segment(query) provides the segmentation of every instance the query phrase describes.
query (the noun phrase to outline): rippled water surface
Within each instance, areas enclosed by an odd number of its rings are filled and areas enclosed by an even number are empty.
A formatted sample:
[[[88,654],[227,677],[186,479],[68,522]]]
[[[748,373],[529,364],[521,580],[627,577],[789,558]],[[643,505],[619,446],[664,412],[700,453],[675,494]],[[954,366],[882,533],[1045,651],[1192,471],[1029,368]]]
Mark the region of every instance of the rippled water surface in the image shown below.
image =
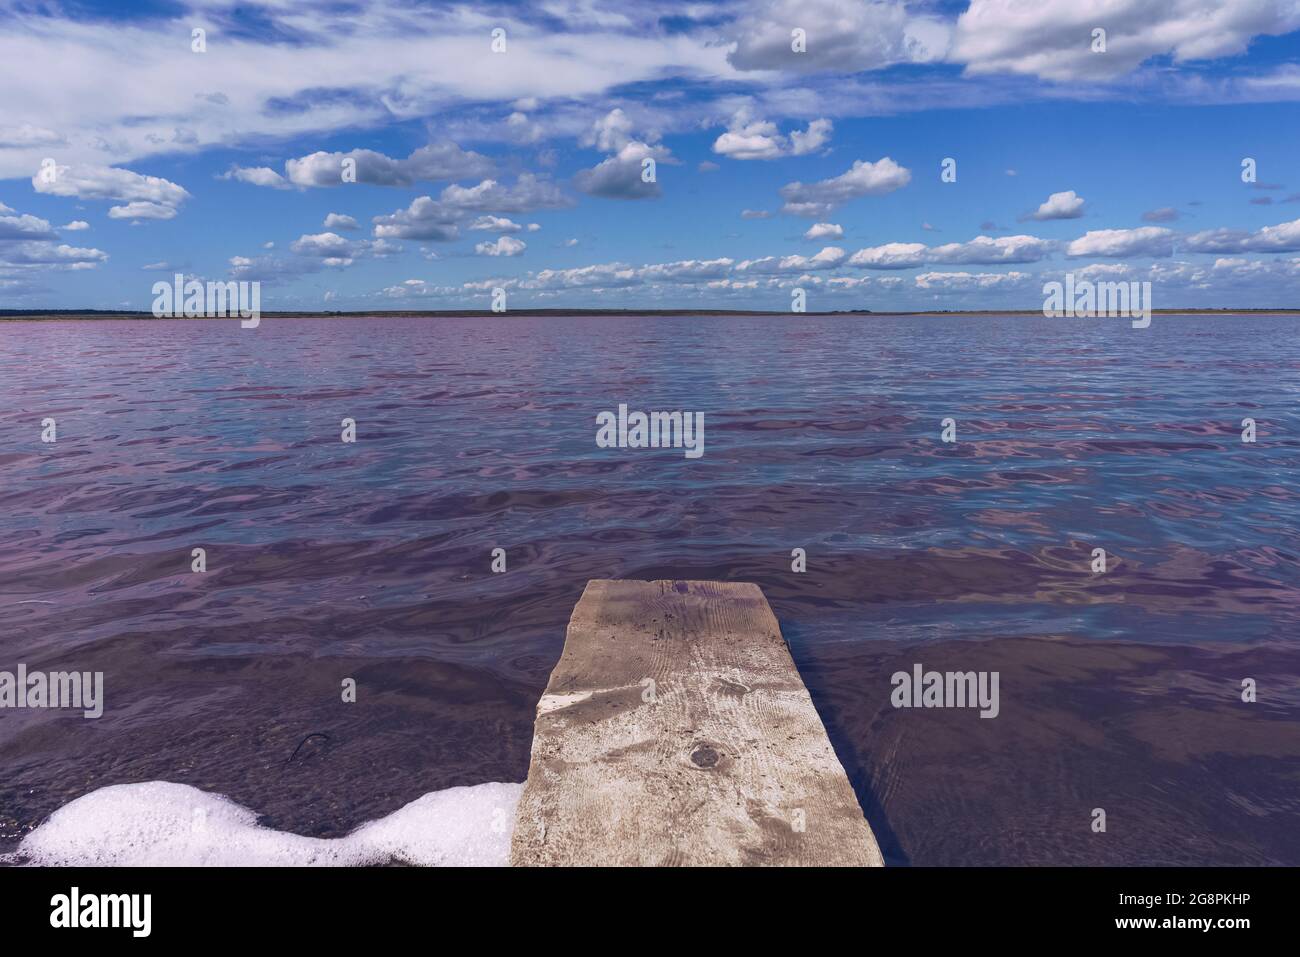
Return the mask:
[[[525,777],[534,706],[561,648],[568,614],[591,577],[753,580],[764,589],[891,864],[1300,863],[1300,489],[1300,323],[1291,318],[1156,318],[1144,332],[1122,321],[1007,318],[571,318],[267,320],[255,331],[231,321],[0,322],[0,668],[104,671],[107,703],[101,720],[48,711],[0,711],[0,852],[66,802],[103,785],[165,779],[228,795],[279,829],[332,838],[438,788]],[[999,670],[1002,712],[991,721],[964,710],[893,710],[889,675],[918,661],[928,670]],[[595,415],[623,403],[634,409],[704,411],[706,454],[596,448]],[[490,573],[490,551],[507,549],[508,573]],[[939,442],[942,418],[957,420],[957,444]],[[190,572],[192,548],[207,549],[207,574]],[[1089,569],[1094,547],[1111,555],[1106,575]],[[357,680],[358,703],[340,703],[340,682]],[[340,442],[341,419],[356,419],[358,442]],[[1258,421],[1258,442],[1240,441],[1244,417]],[[807,549],[807,573],[790,571],[794,547]],[[44,418],[57,420],[57,443],[39,441]],[[1258,702],[1240,700],[1245,677],[1258,682]],[[1097,807],[1107,810],[1106,834],[1089,827]]]

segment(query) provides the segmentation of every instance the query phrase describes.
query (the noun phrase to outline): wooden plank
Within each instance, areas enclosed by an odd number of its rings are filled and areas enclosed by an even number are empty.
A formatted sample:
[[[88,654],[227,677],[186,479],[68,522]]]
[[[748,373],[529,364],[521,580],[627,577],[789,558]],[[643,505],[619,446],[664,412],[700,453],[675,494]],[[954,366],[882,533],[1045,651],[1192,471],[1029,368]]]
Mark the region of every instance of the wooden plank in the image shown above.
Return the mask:
[[[753,583],[590,580],[570,619],[563,652],[538,706],[529,774],[517,814],[510,859],[513,865],[883,865],[881,854],[761,590]]]

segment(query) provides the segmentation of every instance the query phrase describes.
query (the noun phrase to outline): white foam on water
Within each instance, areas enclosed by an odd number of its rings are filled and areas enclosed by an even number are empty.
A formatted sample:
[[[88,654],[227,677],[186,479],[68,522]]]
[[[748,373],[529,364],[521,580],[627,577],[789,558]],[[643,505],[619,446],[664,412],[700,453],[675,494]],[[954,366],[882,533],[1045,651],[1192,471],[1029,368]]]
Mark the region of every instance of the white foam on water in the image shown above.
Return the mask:
[[[362,825],[345,837],[330,839],[308,837],[258,826],[256,813],[224,797],[181,784],[160,781],[104,787],[66,804],[22,840],[14,853],[0,856],[0,861],[35,865],[180,866],[354,866],[400,863],[423,866],[507,866],[516,807],[523,784],[490,783],[431,792],[382,818]]]

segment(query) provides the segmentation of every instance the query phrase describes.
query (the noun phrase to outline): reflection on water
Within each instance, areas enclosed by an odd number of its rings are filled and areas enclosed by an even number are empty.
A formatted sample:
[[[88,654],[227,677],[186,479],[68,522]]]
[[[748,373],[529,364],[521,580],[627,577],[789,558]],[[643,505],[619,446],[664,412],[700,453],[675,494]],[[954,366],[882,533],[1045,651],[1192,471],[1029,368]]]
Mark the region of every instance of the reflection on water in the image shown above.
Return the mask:
[[[279,829],[332,838],[439,788],[525,777],[533,709],[562,644],[566,619],[589,577],[755,580],[765,590],[891,863],[1300,863],[1299,437],[1297,323],[1285,318],[1157,318],[1145,332],[1108,320],[780,318],[267,320],[255,331],[229,321],[0,323],[0,598],[6,611],[0,668],[104,670],[107,712],[97,722],[54,712],[0,710],[0,852],[65,802],[103,785],[167,779],[227,795]],[[1001,714],[889,708],[890,674],[918,663],[939,670],[1000,670]],[[596,448],[595,413],[618,406],[704,411],[707,453]],[[957,419],[957,445],[939,442],[940,419]],[[1258,420],[1259,443],[1240,442],[1242,418]],[[57,419],[58,443],[41,445],[40,421]],[[1106,575],[1089,570],[1093,547],[1111,555]],[[207,574],[190,573],[191,549],[207,549]],[[494,547],[507,549],[508,573],[489,573]],[[343,418],[357,420],[358,443],[339,442]],[[1240,702],[1244,677],[1257,679],[1259,702]],[[808,550],[808,572],[789,571],[794,547]],[[356,678],[358,703],[340,702],[340,683]],[[1107,810],[1107,834],[1089,829],[1095,807]]]

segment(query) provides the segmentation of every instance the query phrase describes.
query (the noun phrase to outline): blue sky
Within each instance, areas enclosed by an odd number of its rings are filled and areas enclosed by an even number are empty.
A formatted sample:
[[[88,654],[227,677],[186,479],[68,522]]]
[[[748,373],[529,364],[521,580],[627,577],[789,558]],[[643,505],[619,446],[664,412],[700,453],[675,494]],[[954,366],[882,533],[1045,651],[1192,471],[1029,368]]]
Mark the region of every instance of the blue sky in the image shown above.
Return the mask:
[[[538,3],[0,3],[0,83],[10,92],[0,107],[0,308],[150,308],[152,283],[178,272],[201,279],[259,279],[264,309],[487,309],[492,287],[506,289],[511,307],[789,308],[792,288],[807,289],[809,309],[1039,308],[1043,283],[1063,276],[1152,281],[1154,307],[1300,306],[1300,2],[1193,0],[976,0],[972,4],[785,0],[708,3],[554,0]],[[956,182],[940,179],[944,158],[956,159]],[[1255,182],[1242,182],[1242,159],[1255,160]],[[493,29],[505,30],[505,51],[492,52]],[[797,29],[807,38],[804,53],[790,49]],[[1093,50],[1095,29],[1105,29],[1105,50]],[[643,181],[644,161],[653,160],[655,183]],[[351,158],[358,181],[343,182]]]

